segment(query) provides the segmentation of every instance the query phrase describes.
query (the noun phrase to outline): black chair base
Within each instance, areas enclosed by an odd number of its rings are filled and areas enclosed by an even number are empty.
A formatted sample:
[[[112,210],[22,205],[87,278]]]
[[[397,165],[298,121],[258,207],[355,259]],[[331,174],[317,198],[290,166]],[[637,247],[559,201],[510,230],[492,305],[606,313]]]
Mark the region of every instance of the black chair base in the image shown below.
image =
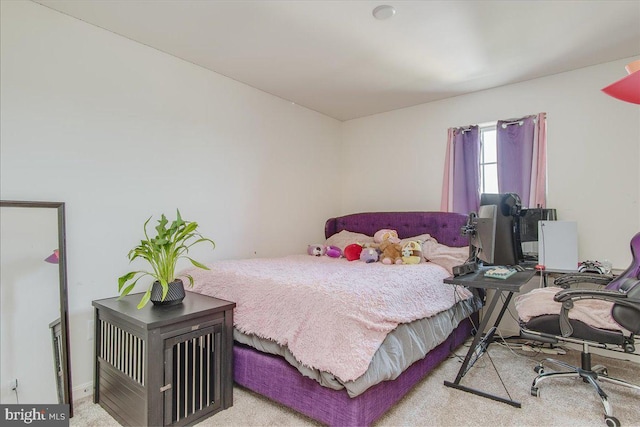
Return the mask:
[[[582,367],[577,367],[558,360],[549,358],[545,359],[546,362],[559,366],[566,369],[566,371],[552,372],[545,372],[542,361],[533,369],[539,374],[534,380],[531,389],[531,395],[535,397],[539,397],[540,393],[538,386],[541,382],[551,378],[582,378],[584,382],[591,384],[598,394],[603,404],[605,413],[604,418],[606,425],[612,427],[618,427],[621,425],[618,419],[613,416],[613,412],[606,393],[601,388],[597,381],[607,382],[634,389],[640,391],[640,386],[615,378],[608,376],[608,372],[606,367],[602,365],[590,366],[590,353],[582,352]]]

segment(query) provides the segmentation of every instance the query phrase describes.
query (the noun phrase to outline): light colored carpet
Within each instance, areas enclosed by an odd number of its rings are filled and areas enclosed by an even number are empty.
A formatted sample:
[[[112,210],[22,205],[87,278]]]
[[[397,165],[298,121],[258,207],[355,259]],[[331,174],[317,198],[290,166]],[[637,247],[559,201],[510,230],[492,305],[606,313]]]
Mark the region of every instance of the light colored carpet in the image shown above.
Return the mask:
[[[443,386],[445,380],[453,381],[461,364],[460,360],[453,356],[442,364],[420,383],[395,406],[376,422],[376,426],[572,426],[580,427],[604,426],[603,407],[599,398],[591,386],[576,379],[558,379],[548,380],[540,385],[540,398],[530,396],[531,383],[536,374],[532,371],[538,360],[548,355],[511,350],[502,345],[492,344],[489,348],[490,359],[486,354],[463,379],[461,384],[505,397],[508,393],[502,388],[504,383],[512,399],[522,403],[522,408],[518,408]],[[200,427],[229,426],[313,426],[317,423],[280,405],[242,388],[234,387],[234,406],[199,423]],[[615,415],[624,427],[640,425],[640,392],[627,388],[605,383],[603,387],[608,394]],[[93,403],[90,397],[75,402],[71,426],[104,426],[119,425],[98,405]],[[593,365],[602,364],[608,367],[609,375],[640,384],[640,367],[637,363],[602,357],[594,354],[592,358]],[[574,364],[579,364],[580,352],[570,350],[565,356],[549,356]],[[458,355],[464,355],[466,348],[458,348]],[[494,365],[502,378],[502,382],[496,373]]]

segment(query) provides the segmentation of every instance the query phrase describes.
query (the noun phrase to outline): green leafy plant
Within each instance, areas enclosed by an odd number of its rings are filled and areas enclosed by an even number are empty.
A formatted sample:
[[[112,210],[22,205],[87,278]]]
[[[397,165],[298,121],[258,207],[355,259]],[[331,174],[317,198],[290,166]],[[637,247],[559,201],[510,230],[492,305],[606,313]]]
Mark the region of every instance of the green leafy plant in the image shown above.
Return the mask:
[[[176,264],[179,259],[186,258],[195,266],[203,269],[210,270],[207,266],[187,256],[189,249],[196,244],[203,242],[210,243],[214,249],[215,245],[213,240],[204,237],[197,231],[198,223],[182,220],[179,210],[177,210],[177,218],[168,226],[169,222],[163,213],[156,227],[157,235],[150,239],[147,233],[147,225],[151,219],[151,216],[144,224],[144,239],[127,254],[130,262],[138,258],[142,258],[150,264],[152,271],[132,271],[118,278],[118,290],[122,297],[128,294],[142,277],[149,276],[153,277],[163,287],[162,298],[163,302],[169,289],[169,284],[176,279],[175,274]],[[152,282],[137,307],[142,308],[147,304],[151,296]],[[189,286],[193,286],[193,279],[191,275],[186,275],[189,281]]]

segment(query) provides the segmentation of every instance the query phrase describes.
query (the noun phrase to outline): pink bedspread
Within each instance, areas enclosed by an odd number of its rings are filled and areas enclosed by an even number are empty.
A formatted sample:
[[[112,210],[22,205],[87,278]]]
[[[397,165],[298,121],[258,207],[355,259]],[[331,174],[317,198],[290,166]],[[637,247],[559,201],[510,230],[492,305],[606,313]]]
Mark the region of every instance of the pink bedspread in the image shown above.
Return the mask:
[[[194,268],[184,271],[195,279],[193,291],[235,302],[234,323],[240,331],[269,339],[286,346],[301,363],[309,367],[329,372],[344,381],[355,380],[365,372],[374,354],[388,333],[400,324],[431,316],[449,308],[457,301],[471,297],[470,291],[442,283],[449,274],[445,269],[433,263],[410,265],[388,265],[304,255],[294,255],[281,258],[220,261],[210,265],[211,271]]]

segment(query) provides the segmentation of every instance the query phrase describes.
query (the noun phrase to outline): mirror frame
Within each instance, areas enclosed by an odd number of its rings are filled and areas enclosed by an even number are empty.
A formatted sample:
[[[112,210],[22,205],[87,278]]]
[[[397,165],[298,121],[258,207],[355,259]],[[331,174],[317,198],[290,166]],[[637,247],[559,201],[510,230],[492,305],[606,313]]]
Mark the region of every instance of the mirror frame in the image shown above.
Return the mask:
[[[63,373],[62,377],[63,385],[63,404],[69,404],[69,416],[73,417],[70,358],[69,357],[70,351],[68,329],[68,301],[67,288],[66,245],[65,202],[20,201],[0,200],[0,207],[35,208],[48,208],[57,210],[58,232],[58,240],[59,260],[58,264],[59,274],[59,285],[60,313],[62,348],[61,362]]]

